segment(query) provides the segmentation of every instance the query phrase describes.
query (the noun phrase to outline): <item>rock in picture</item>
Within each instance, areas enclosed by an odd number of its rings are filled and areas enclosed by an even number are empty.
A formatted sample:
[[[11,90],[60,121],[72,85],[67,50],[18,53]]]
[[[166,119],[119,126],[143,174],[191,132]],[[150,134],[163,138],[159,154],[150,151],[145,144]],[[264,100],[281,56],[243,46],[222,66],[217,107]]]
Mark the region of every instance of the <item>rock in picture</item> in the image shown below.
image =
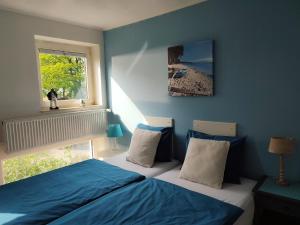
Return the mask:
[[[212,39],[207,41],[201,41],[189,43],[168,48],[168,90],[170,96],[213,96],[213,43]]]

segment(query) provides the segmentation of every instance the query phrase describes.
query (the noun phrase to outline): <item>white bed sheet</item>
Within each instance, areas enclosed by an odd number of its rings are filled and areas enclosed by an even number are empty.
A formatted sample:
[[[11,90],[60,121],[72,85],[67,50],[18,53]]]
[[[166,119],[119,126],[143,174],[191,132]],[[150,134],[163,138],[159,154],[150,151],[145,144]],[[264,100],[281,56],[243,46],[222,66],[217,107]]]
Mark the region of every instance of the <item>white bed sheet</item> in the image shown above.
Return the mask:
[[[178,166],[160,175],[155,177],[156,178],[167,182],[172,183],[190,190],[196,192],[206,195],[242,208],[244,212],[234,224],[235,225],[248,225],[252,224],[253,217],[254,211],[254,202],[252,194],[252,190],[256,183],[256,181],[244,178],[241,179],[241,185],[231,184],[224,184],[222,189],[216,189],[200,184],[192,182],[179,178],[179,174],[181,166]]]
[[[174,160],[170,162],[155,162],[152,168],[146,168],[128,161],[126,161],[126,158],[127,152],[122,153],[122,154],[105,159],[104,161],[108,163],[119,167],[123,169],[131,171],[136,172],[145,176],[146,177],[152,177],[157,176],[175,167],[179,164],[179,162]]]

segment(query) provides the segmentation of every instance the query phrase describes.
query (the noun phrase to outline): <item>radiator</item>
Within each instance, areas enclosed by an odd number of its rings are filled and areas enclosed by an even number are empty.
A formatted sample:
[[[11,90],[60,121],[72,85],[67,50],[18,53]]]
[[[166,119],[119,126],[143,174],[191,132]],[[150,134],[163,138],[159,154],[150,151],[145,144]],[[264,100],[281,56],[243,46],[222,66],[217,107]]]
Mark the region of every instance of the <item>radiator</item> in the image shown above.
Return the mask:
[[[107,126],[107,114],[106,110],[98,109],[94,109],[92,110],[54,114],[48,113],[45,115],[33,117],[13,119],[3,121],[4,140],[7,152],[11,152],[24,149],[27,149],[40,146],[59,142],[86,136],[104,133]]]

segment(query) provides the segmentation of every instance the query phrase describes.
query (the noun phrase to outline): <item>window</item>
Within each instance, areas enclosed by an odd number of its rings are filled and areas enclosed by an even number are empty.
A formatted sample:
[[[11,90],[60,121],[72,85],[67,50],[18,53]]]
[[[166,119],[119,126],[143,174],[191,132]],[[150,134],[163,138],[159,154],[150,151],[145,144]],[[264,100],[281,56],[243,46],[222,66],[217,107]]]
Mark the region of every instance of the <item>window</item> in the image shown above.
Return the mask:
[[[89,159],[93,157],[93,150],[91,141],[87,141],[76,144],[73,144],[62,147],[55,148],[44,151],[40,151],[32,153],[24,154],[7,159],[3,160],[2,165],[4,183],[8,183],[50,171],[59,168],[79,162]]]
[[[82,106],[82,101],[84,101],[85,105],[101,105],[101,101],[97,95],[96,90],[102,88],[95,85],[101,85],[97,72],[100,71],[95,64],[100,64],[99,59],[99,53],[95,54],[96,50],[100,51],[98,45],[92,44],[88,45],[87,43],[83,44],[73,42],[69,43],[64,43],[61,41],[56,42],[42,39],[42,40],[36,38],[36,51],[37,57],[39,78],[40,86],[41,106],[42,109],[49,109],[49,102],[47,95],[51,89],[54,89],[58,95],[58,106],[61,108],[78,107]]]
[[[43,101],[47,101],[47,93],[53,88],[55,89],[58,95],[58,100],[64,100],[81,99],[86,100],[90,97],[88,96],[87,75],[87,58],[85,54],[74,53],[61,51],[56,51],[45,49],[39,49],[39,58],[40,68],[41,82]]]

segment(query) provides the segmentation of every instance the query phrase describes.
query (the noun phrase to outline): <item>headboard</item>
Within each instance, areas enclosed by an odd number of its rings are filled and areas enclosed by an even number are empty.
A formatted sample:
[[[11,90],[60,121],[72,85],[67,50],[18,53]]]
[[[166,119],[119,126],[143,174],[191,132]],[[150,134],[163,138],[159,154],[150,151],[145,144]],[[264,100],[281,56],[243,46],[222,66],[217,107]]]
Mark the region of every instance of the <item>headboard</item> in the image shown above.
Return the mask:
[[[203,121],[200,120],[193,120],[193,130],[199,131],[205,133],[213,135],[232,136],[236,136],[237,134],[237,125],[236,123],[222,122]]]
[[[173,127],[173,120],[172,118],[162,117],[145,117],[146,122],[150,125],[152,126],[165,127]]]

